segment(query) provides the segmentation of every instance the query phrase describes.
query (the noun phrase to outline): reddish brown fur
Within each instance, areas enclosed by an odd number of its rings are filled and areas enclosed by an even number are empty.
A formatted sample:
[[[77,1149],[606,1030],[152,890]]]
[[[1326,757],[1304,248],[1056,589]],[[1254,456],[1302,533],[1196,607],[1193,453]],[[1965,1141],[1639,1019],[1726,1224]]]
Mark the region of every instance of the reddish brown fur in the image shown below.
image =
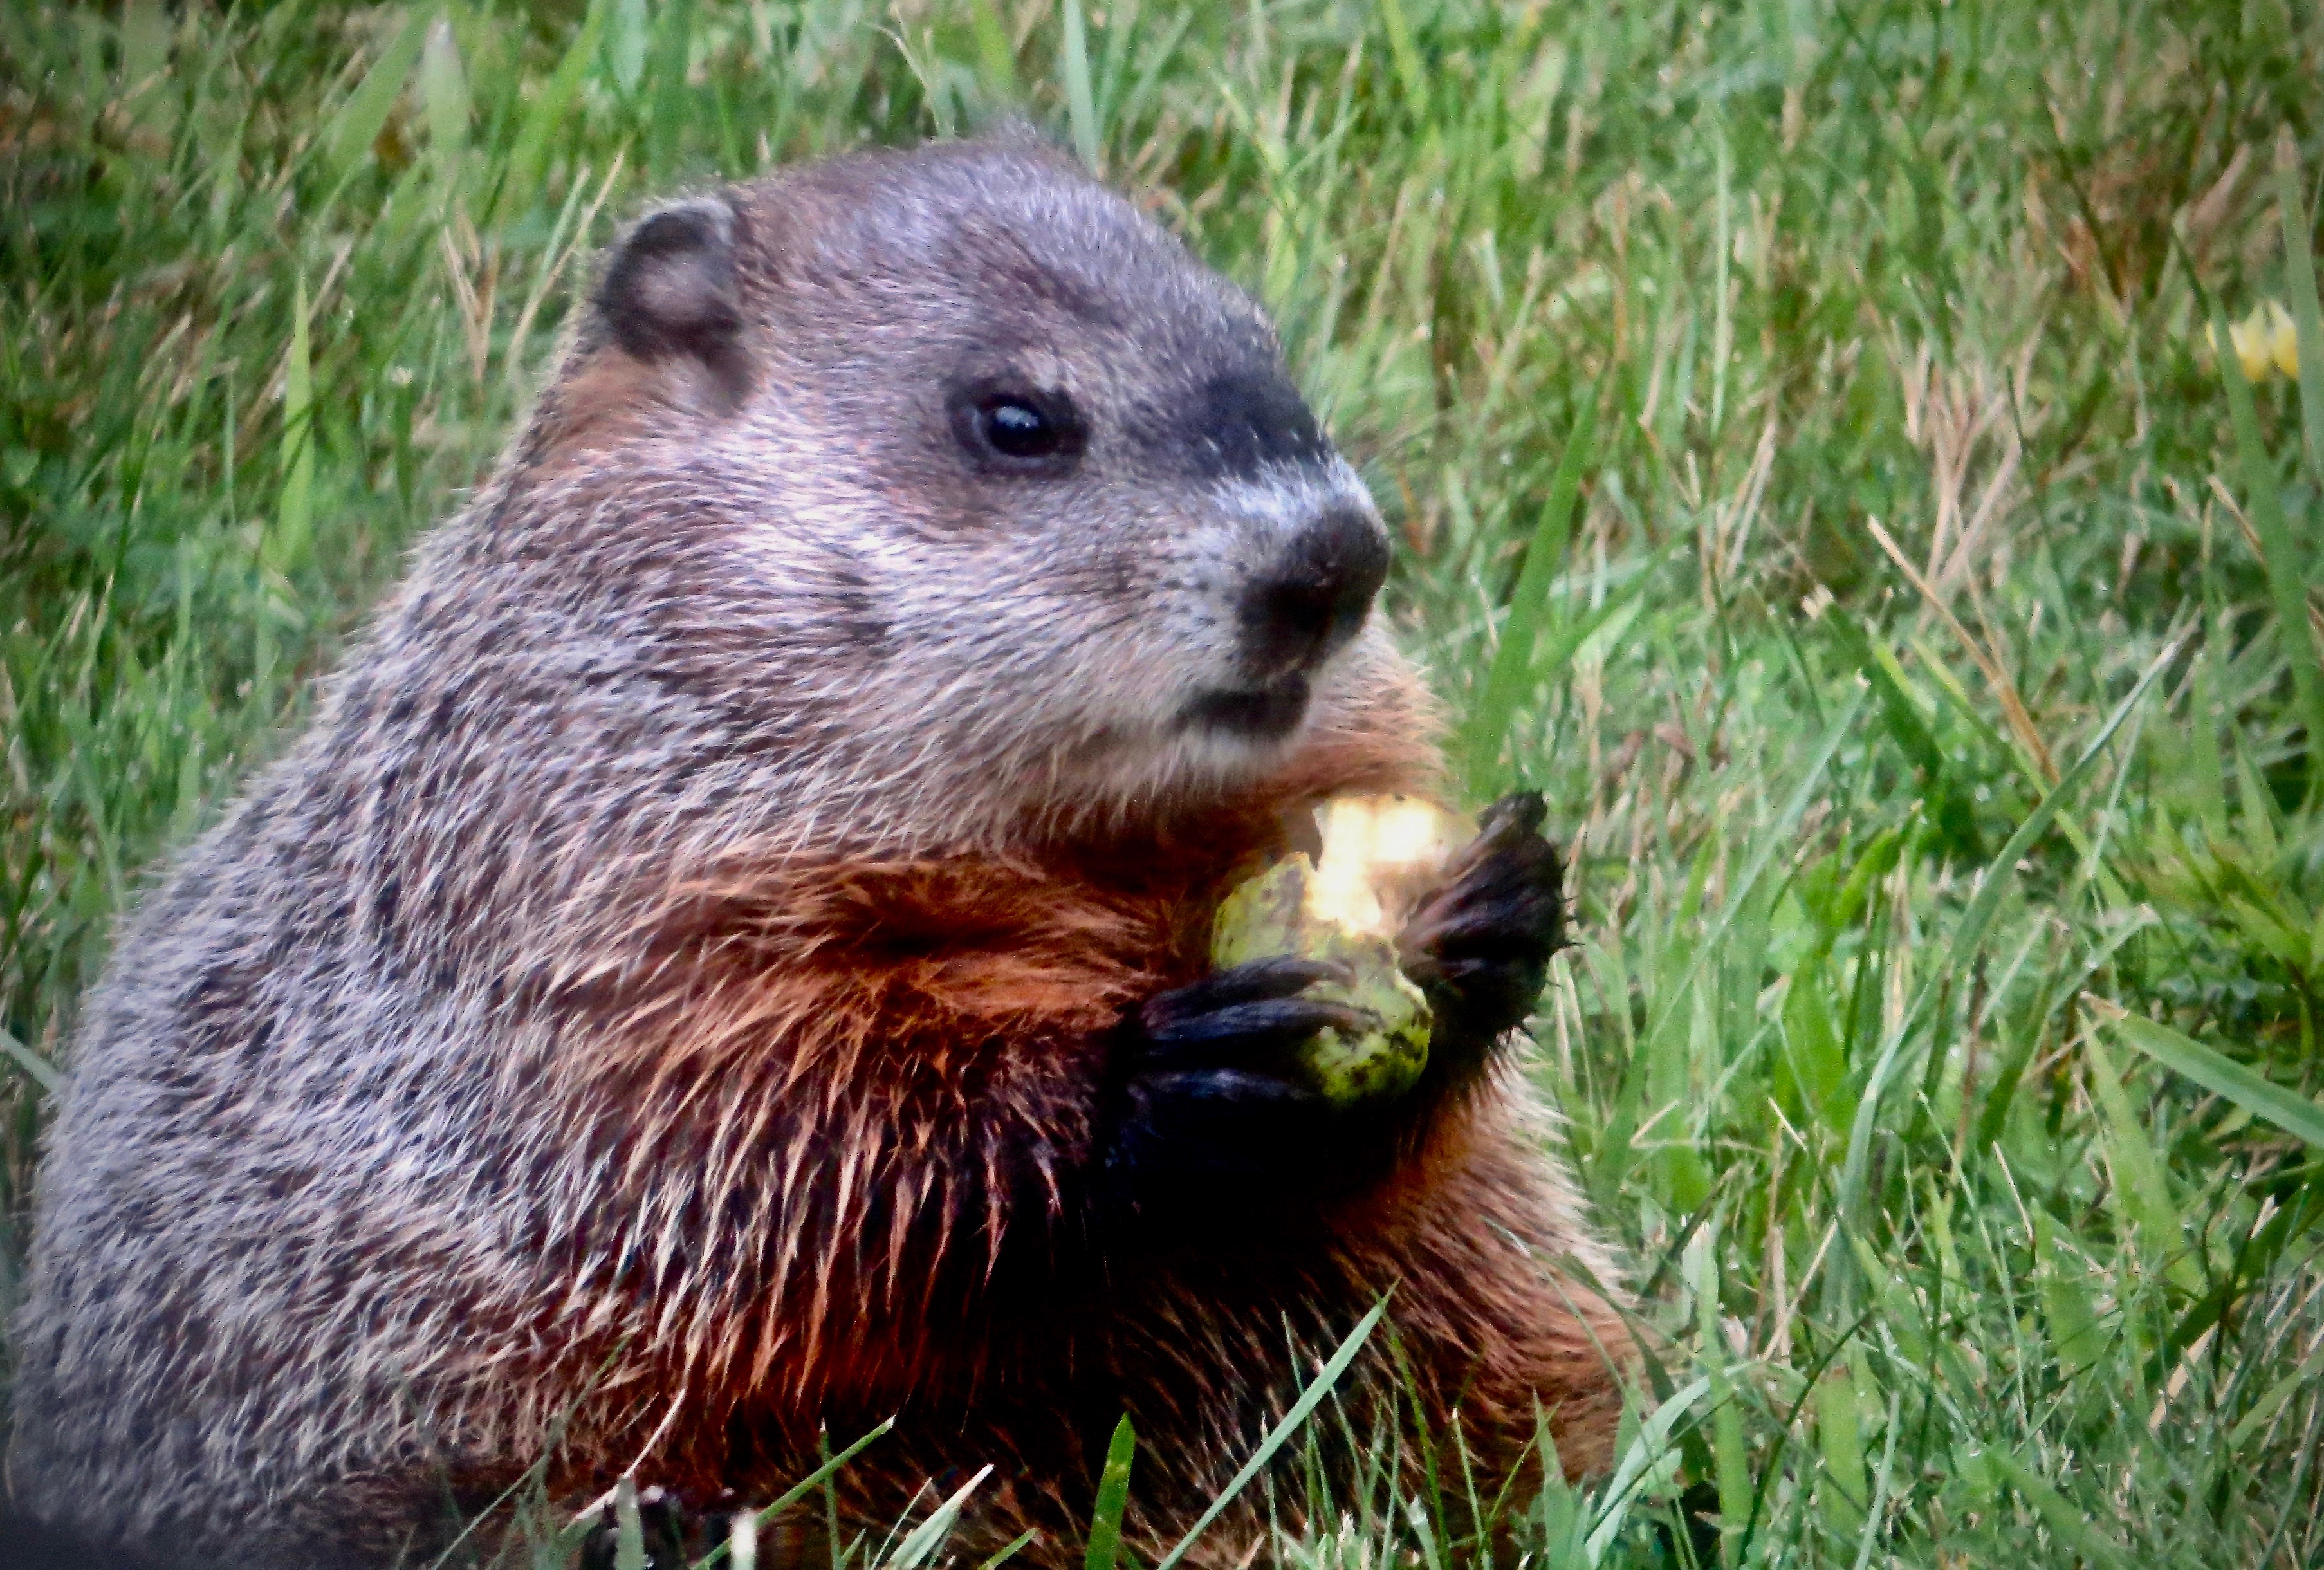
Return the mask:
[[[762,1252],[714,1299],[671,1303],[643,1344],[589,1345],[632,1417],[560,1458],[566,1488],[586,1493],[650,1451],[642,1474],[707,1494],[757,1475],[769,1494],[813,1464],[815,1434],[899,1411],[928,1430],[885,1443],[852,1473],[856,1505],[872,1518],[904,1510],[928,1476],[1018,1455],[1022,1473],[981,1503],[972,1538],[996,1546],[1027,1526],[1069,1532],[1084,1460],[1067,1411],[1028,1423],[1003,1392],[1026,1390],[1037,1408],[1069,1399],[1075,1363],[1099,1367],[1140,1424],[1200,1439],[1142,1463],[1150,1530],[1184,1527],[1174,1496],[1201,1502],[1252,1439],[1249,1422],[1287,1400],[1283,1337],[1308,1299],[1358,1307],[1391,1290],[1397,1355],[1370,1358],[1360,1382],[1377,1403],[1409,1377],[1433,1430],[1454,1418],[1485,1476],[1522,1473],[1545,1411],[1569,1473],[1604,1464],[1615,1414],[1606,1367],[1627,1343],[1617,1314],[1581,1288],[1544,1311],[1553,1273],[1517,1250],[1544,1233],[1530,1206],[1542,1181],[1502,1097],[1472,1096],[1446,1112],[1389,1184],[1323,1216],[1294,1245],[1109,1259],[1096,1299],[1041,1279],[1057,1258],[1087,1252],[1062,1175],[1088,1165],[1093,1135],[1088,1086],[1102,1076],[1106,1038],[1137,1000],[1203,974],[1208,915],[1225,884],[1280,845],[1281,815],[1333,791],[1434,788],[1425,701],[1416,686],[1381,698],[1406,723],[1364,734],[1322,734],[1248,800],[1199,818],[1017,859],[800,863],[740,853],[656,891],[628,919],[651,931],[626,977],[570,977],[568,996],[613,1026],[595,1057],[567,1066],[578,1127],[610,1101],[630,1108],[615,1209],[651,1207],[682,1168],[698,1214],[756,1217],[733,1233],[763,1238]],[[671,1261],[641,1261],[609,1288],[604,1316],[695,1279]],[[836,1188],[821,1209],[805,1199],[810,1179]],[[1301,1332],[1310,1350],[1345,1324]]]
[[[609,355],[545,394],[535,412],[535,458],[543,476],[586,465],[591,455],[612,449],[641,434],[658,411],[666,411],[669,402],[659,374]]]

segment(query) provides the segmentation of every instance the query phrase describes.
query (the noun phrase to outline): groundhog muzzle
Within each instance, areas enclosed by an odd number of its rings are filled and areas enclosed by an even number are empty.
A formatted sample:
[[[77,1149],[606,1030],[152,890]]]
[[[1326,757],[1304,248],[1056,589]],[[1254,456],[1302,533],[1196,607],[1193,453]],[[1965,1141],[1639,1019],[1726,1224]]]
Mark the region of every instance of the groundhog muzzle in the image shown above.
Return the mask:
[[[1539,1418],[1572,1473],[1605,1461],[1628,1331],[1569,1263],[1614,1278],[1501,1044],[1533,1004],[1560,932],[1559,867],[1534,799],[1502,802],[1398,939],[1437,1023],[1421,1082],[1383,1105],[1336,1105],[1286,1075],[1286,1050],[1339,1020],[1296,957],[1209,971],[1211,914],[1328,797],[1439,790],[1435,712],[1372,612],[1389,545],[1370,498],[1291,385],[1263,313],[1133,208],[1028,138],[838,158],[696,197],[646,216],[613,250],[561,368],[488,487],[436,531],[325,689],[308,730],[137,904],[85,1010],[43,1170],[8,1469],[15,1508],[102,1542],[208,1565],[381,1565],[438,1547],[534,1467],[567,1514],[628,1471],[697,1508],[762,1502],[886,1416],[897,1426],[839,1478],[843,1530],[878,1530],[989,1463],[955,1545],[972,1561],[1033,1528],[1030,1565],[1076,1563],[1108,1433],[1126,1411],[1141,1438],[1127,1531],[1149,1561],[1180,1536],[1355,1323],[1385,1295],[1391,1316],[1339,1388],[1355,1426],[1422,1418],[1445,1445],[1455,1425],[1484,1498],[1540,1464]],[[1203,1557],[1240,1560],[1270,1507],[1254,1487],[1205,1536]],[[489,1549],[504,1510],[464,1540]]]

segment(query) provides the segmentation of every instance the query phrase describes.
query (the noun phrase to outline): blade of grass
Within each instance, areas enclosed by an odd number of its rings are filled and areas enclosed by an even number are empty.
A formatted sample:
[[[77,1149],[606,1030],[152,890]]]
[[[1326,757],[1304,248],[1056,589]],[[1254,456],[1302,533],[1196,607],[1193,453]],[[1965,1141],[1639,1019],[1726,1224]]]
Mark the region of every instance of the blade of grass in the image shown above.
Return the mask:
[[[1084,10],[1080,0],[1065,0],[1059,51],[1059,68],[1066,95],[1070,129],[1076,152],[1084,166],[1093,173],[1102,173],[1102,145],[1093,101]]]
[[[2307,451],[2311,475],[2324,481],[2324,309],[2319,309],[2319,287],[2311,249],[2310,220],[2301,196],[2296,150],[2287,133],[2277,146],[2274,174],[2285,245],[2286,284],[2295,328],[2299,392],[2303,414]]]
[[[344,185],[377,139],[419,57],[437,10],[432,6],[420,6],[408,13],[401,29],[367,71],[354,92],[326,125],[320,138],[327,160],[330,182],[335,187]]]
[[[2083,1043],[2090,1092],[2104,1122],[2103,1141],[2114,1178],[2113,1196],[2150,1255],[2175,1286],[2190,1297],[2200,1295],[2201,1280],[2185,1250],[2184,1228],[2161,1159],[2131,1104],[2110,1055],[2094,1037],[2087,1037]]]
[[[266,565],[273,571],[288,575],[304,559],[312,531],[312,498],[316,462],[309,298],[303,273],[295,282],[292,334],[285,368],[281,466],[281,480],[275,526],[265,537]]]
[[[1038,1528],[1028,1528],[980,1564],[978,1570],[995,1570],[1013,1558],[1039,1536]]]
[[[1105,33],[1105,46],[1093,88],[1097,124],[1102,126],[1118,124],[1115,115],[1126,71],[1129,51],[1137,33],[1139,16],[1139,0],[1113,0],[1103,8],[1102,18]]]
[[[1022,97],[1016,79],[1016,60],[1011,42],[992,0],[973,0],[971,10],[977,60],[976,70],[985,92],[999,103],[1014,103]]]
[[[1871,1498],[1862,1518],[1853,1570],[1868,1570],[1873,1550],[1883,1528],[1895,1472],[1895,1456],[1900,1436],[1899,1416],[1903,1391],[1892,1388],[1884,1418],[1883,1459],[1874,1480]]]
[[[658,178],[665,180],[676,168],[676,152],[685,144],[684,127],[694,98],[687,77],[695,31],[696,0],[666,0],[656,14],[650,76],[650,132],[648,141],[650,161]]]
[[[884,1570],[914,1570],[935,1555],[951,1533],[970,1495],[991,1474],[995,1466],[988,1463],[908,1535],[884,1566]]]
[[[1813,1393],[1817,1442],[1824,1473],[1819,1490],[1829,1490],[1831,1496],[1823,1505],[1838,1536],[1849,1537],[1861,1527],[1870,1495],[1870,1482],[1863,1448],[1863,1400],[1850,1370],[1832,1370],[1816,1383]]]
[[[613,1570],[650,1570],[645,1550],[641,1514],[636,1484],[633,1477],[625,1473],[616,1482],[613,1508],[615,1525]]]
[[[1122,1519],[1126,1510],[1136,1443],[1132,1422],[1126,1412],[1113,1431],[1099,1483],[1085,1555],[1085,1570],[1114,1570],[1120,1548]]]
[[[457,184],[466,149],[472,106],[466,68],[449,21],[440,16],[429,27],[419,68],[420,96],[429,133],[429,153],[446,192]]]
[[[1380,0],[1379,14],[1387,32],[1399,84],[1406,99],[1407,111],[1416,123],[1426,123],[1430,114],[1430,97],[1426,74],[1400,0]]]
[[[2107,1338],[2088,1292],[2079,1260],[2061,1239],[2059,1225],[2045,1209],[2033,1211],[2037,1279],[2036,1290],[2059,1368],[2070,1377],[2096,1366],[2107,1347]]]
[[[169,20],[158,0],[131,0],[121,8],[119,40],[122,87],[125,93],[134,94],[153,83],[168,65]]]
[[[608,80],[626,108],[635,109],[634,97],[645,77],[650,48],[651,24],[646,0],[614,0],[603,56]]]
[[[1598,399],[1589,397],[1554,472],[1518,580],[1512,592],[1508,615],[1480,700],[1472,709],[1464,752],[1472,796],[1481,800],[1494,794],[1508,726],[1530,678],[1536,644],[1548,611],[1548,589],[1571,538],[1581,478],[1590,458]]]
[[[1711,1385],[1713,1472],[1720,1501],[1721,1557],[1730,1564],[1737,1562],[1737,1539],[1750,1512],[1752,1487],[1743,1422],[1720,1322],[1717,1223],[1713,1221],[1695,1235],[1687,1245],[1689,1273],[1695,1296],[1702,1363]]]
[[[1635,1440],[1624,1453],[1601,1496],[1600,1514],[1586,1541],[1588,1562],[1593,1565],[1600,1562],[1625,1522],[1631,1504],[1645,1481],[1671,1453],[1673,1428],[1711,1389],[1710,1378],[1702,1376],[1673,1392],[1640,1426]]]
[[[2085,993],[2085,999],[2127,1042],[2172,1070],[2319,1150],[2324,1150],[2324,1106],[2284,1087],[2170,1027],[2123,1009],[2109,1001]]]
[[[47,1094],[54,1094],[61,1088],[62,1074],[43,1057],[24,1045],[8,1031],[0,1029],[0,1052],[12,1060]]]
[[[546,174],[551,139],[561,125],[578,94],[588,68],[597,55],[611,0],[592,0],[576,33],[555,70],[527,111],[490,210],[495,223],[533,199]]]

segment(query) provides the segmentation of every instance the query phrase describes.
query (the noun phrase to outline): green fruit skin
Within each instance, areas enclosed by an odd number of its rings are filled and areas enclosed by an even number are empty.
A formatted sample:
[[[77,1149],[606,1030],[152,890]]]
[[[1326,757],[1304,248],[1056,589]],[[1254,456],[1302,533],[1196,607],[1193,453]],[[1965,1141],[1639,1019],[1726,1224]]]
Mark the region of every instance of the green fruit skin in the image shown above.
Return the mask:
[[[1302,995],[1352,1007],[1372,1020],[1371,1028],[1351,1036],[1329,1027],[1318,1032],[1299,1052],[1300,1069],[1312,1087],[1338,1105],[1398,1095],[1416,1084],[1426,1063],[1433,1018],[1424,995],[1400,971],[1392,945],[1383,937],[1354,934],[1306,917],[1304,900],[1314,865],[1305,854],[1296,854],[1234,889],[1222,904],[1213,928],[1212,960],[1220,969],[1288,953],[1342,965],[1351,974],[1347,984],[1330,978],[1312,984]]]

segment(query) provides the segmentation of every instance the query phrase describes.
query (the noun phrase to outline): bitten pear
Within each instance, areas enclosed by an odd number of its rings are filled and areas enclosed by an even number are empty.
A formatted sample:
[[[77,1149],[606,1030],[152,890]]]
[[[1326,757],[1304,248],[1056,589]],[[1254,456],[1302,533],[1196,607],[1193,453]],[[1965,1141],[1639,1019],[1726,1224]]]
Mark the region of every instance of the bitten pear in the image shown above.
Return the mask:
[[[1296,852],[1234,889],[1221,905],[1213,928],[1212,958],[1222,968],[1286,953],[1329,962],[1342,973],[1311,984],[1305,995],[1351,1008],[1362,1022],[1353,1032],[1326,1027],[1300,1048],[1299,1067],[1312,1087],[1340,1105],[1394,1096],[1410,1088],[1425,1068],[1433,1020],[1427,1000],[1399,967],[1394,938],[1413,898],[1475,831],[1466,820],[1416,798],[1349,797],[1328,800],[1319,811],[1320,856]]]

